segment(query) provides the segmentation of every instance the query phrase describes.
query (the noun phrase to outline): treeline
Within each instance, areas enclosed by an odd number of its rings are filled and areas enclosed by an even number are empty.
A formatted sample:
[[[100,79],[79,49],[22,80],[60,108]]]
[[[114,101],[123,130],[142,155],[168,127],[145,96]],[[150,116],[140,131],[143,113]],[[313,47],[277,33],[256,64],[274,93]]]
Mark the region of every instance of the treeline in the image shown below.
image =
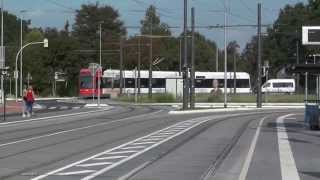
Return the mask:
[[[268,27],[266,34],[262,38],[262,44],[263,48],[262,53],[262,57],[263,61],[269,61],[271,67],[270,70],[270,77],[295,77],[290,74],[286,73],[282,70],[291,64],[297,63],[297,57],[300,63],[304,63],[308,61],[313,63],[313,57],[308,56],[319,52],[320,48],[316,46],[302,46],[302,26],[320,26],[320,1],[309,0],[308,3],[299,3],[292,5],[287,5],[280,10],[278,17],[271,27]],[[255,79],[257,70],[256,72],[257,37],[255,35],[242,51],[242,58],[249,62],[248,69],[254,79]],[[303,78],[301,78],[300,84],[303,85]],[[269,10],[263,9],[267,12]]]
[[[152,38],[152,61],[163,60],[152,69],[178,71],[180,67],[181,50],[180,45],[182,34],[174,36],[169,26],[161,20],[156,7],[151,6],[147,9],[139,27],[126,27],[120,17],[119,12],[110,6],[96,3],[82,5],[80,9],[76,11],[74,25],[67,22],[61,30],[54,28],[30,28],[30,21],[23,21],[24,44],[35,41],[42,41],[44,37],[49,38],[49,48],[44,48],[39,45],[28,46],[23,52],[23,82],[27,82],[26,76],[29,72],[32,77],[32,83],[39,94],[45,96],[53,94],[54,72],[64,72],[66,81],[57,83],[58,96],[76,96],[78,91],[78,75],[80,68],[86,68],[90,62],[99,63],[100,24],[102,31],[102,63],[103,69],[119,69],[121,38],[123,42],[124,69],[130,69],[136,68],[140,53],[142,69],[148,68],[151,49],[150,45],[151,41],[149,35],[159,36]],[[263,36],[263,60],[269,60],[271,67],[271,78],[285,65],[296,61],[295,54],[297,40],[300,46],[299,54],[300,60],[304,61],[307,54],[317,52],[318,48],[301,47],[301,25],[317,25],[320,20],[320,1],[311,1],[306,4],[300,3],[293,5],[288,5],[281,10],[278,18],[271,27],[267,28],[267,36]],[[256,72],[256,37],[255,35],[240,54],[239,47],[236,41],[232,41],[227,45],[228,59],[228,70],[233,71],[235,57],[237,65],[237,71],[244,71],[250,73],[254,80]],[[15,67],[15,57],[20,45],[20,20],[15,15],[5,12],[5,29],[6,65],[10,66],[12,75]],[[196,71],[215,71],[217,47],[216,43],[197,32],[196,37]],[[219,71],[223,71],[223,64],[224,54],[223,50],[219,50]],[[128,36],[127,32],[129,28],[139,28],[140,34]]]

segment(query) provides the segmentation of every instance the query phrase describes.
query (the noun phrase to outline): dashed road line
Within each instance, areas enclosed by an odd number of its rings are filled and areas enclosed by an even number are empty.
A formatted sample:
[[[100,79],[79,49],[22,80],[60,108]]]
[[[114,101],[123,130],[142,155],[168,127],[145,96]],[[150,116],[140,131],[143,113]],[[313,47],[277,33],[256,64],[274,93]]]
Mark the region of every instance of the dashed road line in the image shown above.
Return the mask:
[[[261,128],[265,120],[268,116],[267,116],[263,118],[262,118],[259,123],[255,134],[250,146],[248,153],[243,166],[240,173],[238,180],[246,180],[247,174],[251,163],[256,146],[258,139],[259,136],[261,131]]]
[[[56,133],[47,134],[39,136],[37,136],[30,138],[23,139],[16,141],[6,143],[2,144],[0,144],[0,148],[6,146],[21,143],[26,142],[30,142],[39,139],[47,137],[49,137],[64,134],[81,130],[88,129],[94,127],[110,124],[112,123],[126,121],[133,118],[137,118],[147,116],[161,112],[163,111],[161,109],[160,111],[152,112],[154,113],[145,114],[137,116],[130,117],[122,119],[112,121],[100,123],[88,126],[77,128],[62,131],[54,132]],[[63,116],[62,114],[60,117]]]
[[[290,143],[288,140],[288,136],[285,125],[284,124],[284,119],[294,115],[295,114],[287,114],[289,115],[282,116],[278,118],[277,119],[277,125],[278,127],[277,132],[278,136],[279,154],[280,158],[281,172],[282,180],[300,180],[300,178],[298,172],[293,155],[290,145]]]
[[[165,128],[150,134],[126,143],[121,145],[86,158],[67,165],[63,167],[50,171],[46,173],[33,178],[32,180],[40,180],[45,178],[49,176],[53,176],[60,173],[69,172],[81,171],[88,170],[78,166],[78,165],[90,163],[100,162],[104,160],[110,162],[109,157],[113,158],[112,164],[104,166],[99,169],[95,168],[96,172],[91,172],[85,173],[80,176],[76,177],[83,180],[90,180],[95,178],[135,158],[156,147],[174,138],[179,136],[196,127],[206,122],[216,119],[222,118],[239,116],[245,114],[243,113],[239,113],[237,114],[230,115],[210,116],[197,118],[177,123]],[[160,136],[167,136],[157,141],[151,141],[149,142],[144,140],[152,138],[154,136]],[[121,149],[129,147],[136,146],[141,145],[146,146],[141,149],[129,150]],[[172,132],[172,130],[179,126],[183,125],[188,124],[190,125],[184,129],[180,129],[180,131],[176,131]],[[124,156],[125,157],[114,158],[114,155]],[[256,113],[245,113],[247,115],[254,114],[258,114]]]

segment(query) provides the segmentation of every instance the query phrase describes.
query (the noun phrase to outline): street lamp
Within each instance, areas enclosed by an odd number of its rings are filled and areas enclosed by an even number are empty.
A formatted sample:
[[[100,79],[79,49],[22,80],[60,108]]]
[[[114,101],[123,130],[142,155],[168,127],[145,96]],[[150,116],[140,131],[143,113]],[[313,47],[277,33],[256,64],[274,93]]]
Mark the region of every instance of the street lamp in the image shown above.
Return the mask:
[[[18,74],[17,63],[19,55],[22,51],[22,50],[28,46],[38,44],[43,44],[43,47],[47,48],[48,46],[48,39],[46,38],[42,41],[36,42],[32,42],[28,43],[22,47],[20,49],[17,53],[16,57],[15,66],[14,79],[15,77],[15,96],[17,102],[18,100]],[[22,64],[22,61],[21,62]]]
[[[20,48],[22,48],[23,44],[23,13],[28,12],[25,10],[21,10],[20,13]],[[23,53],[21,50],[20,57],[20,94],[22,97],[22,83],[23,73],[22,68],[23,66],[22,61],[23,57]]]

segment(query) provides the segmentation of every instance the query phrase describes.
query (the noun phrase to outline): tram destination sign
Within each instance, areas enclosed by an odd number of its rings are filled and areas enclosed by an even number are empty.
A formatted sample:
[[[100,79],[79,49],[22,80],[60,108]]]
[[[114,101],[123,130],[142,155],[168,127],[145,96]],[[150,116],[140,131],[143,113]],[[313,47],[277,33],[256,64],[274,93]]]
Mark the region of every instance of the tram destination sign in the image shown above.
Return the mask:
[[[303,26],[302,29],[302,44],[305,45],[320,45],[320,26]]]

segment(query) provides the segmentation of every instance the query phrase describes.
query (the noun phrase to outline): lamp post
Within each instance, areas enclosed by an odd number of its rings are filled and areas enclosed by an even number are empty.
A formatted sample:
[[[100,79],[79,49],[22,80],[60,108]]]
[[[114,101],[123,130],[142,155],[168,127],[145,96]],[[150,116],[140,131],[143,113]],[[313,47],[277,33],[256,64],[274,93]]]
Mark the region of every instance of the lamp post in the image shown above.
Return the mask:
[[[43,41],[36,42],[32,42],[28,43],[22,47],[20,49],[17,53],[16,57],[15,66],[14,79],[15,77],[15,97],[17,103],[18,100],[18,73],[17,64],[18,58],[23,49],[27,47],[28,46],[38,44],[44,44],[44,47],[47,48],[48,46],[48,39],[45,38]]]
[[[20,48],[22,48],[23,44],[23,13],[27,12],[25,11],[27,10],[21,10],[20,13]],[[23,71],[22,67],[23,67],[22,61],[23,55],[23,51],[21,51],[20,56],[20,94],[22,97],[22,83],[23,75]]]
[[[100,100],[101,92],[99,91],[101,91],[100,87],[101,85],[101,81],[102,65],[102,61],[101,63],[102,59],[102,23],[104,22],[100,22],[99,25],[99,38],[100,36],[99,41],[99,64],[98,79],[98,107],[100,107]]]

